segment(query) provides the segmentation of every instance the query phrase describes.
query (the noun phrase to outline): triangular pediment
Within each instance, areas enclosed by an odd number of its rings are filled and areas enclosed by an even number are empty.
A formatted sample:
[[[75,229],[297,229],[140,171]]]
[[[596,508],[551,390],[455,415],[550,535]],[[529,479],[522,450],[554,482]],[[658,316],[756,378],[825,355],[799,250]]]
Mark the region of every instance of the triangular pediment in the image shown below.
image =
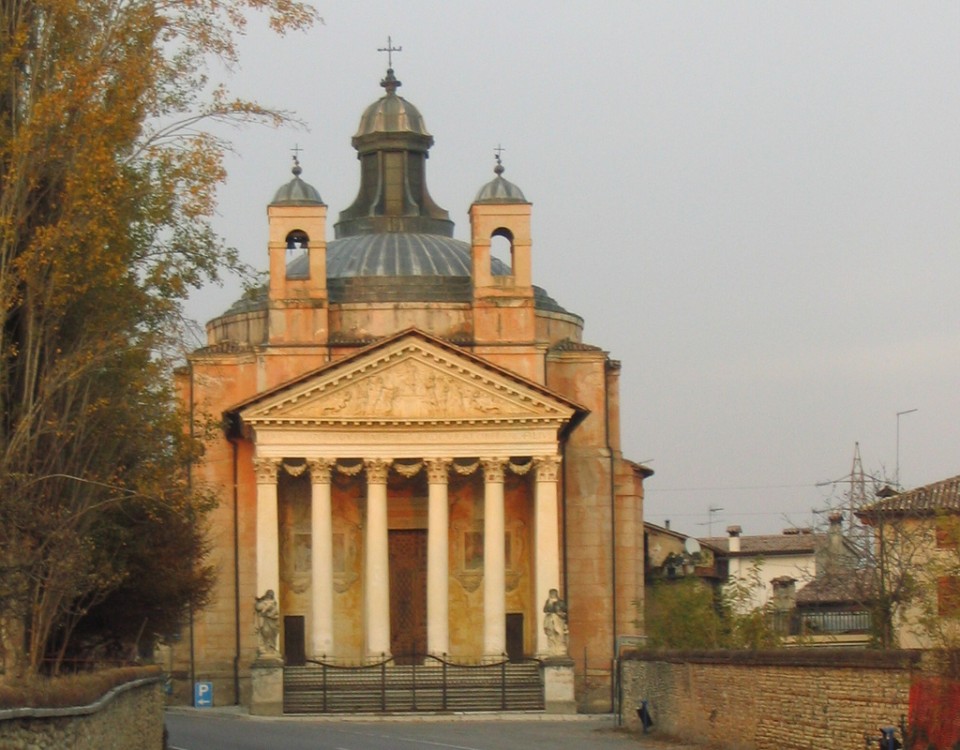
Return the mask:
[[[457,352],[452,347],[439,345],[426,337],[410,334],[337,363],[254,401],[239,412],[247,424],[440,424],[463,423],[482,424],[512,422],[564,423],[576,412],[575,406],[535,384],[483,363],[475,357]]]

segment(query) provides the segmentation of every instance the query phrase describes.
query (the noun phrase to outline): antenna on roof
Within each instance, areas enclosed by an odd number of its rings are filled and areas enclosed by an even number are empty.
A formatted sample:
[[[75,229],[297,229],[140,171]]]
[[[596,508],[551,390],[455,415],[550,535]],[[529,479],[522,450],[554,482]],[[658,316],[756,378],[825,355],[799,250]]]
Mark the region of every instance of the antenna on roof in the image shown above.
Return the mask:
[[[704,525],[708,525],[708,537],[712,537],[712,526],[714,519],[714,515],[724,510],[725,508],[714,505],[710,505],[708,508],[708,522],[697,524],[701,526]]]
[[[917,407],[916,408],[903,411],[896,412],[896,455],[895,478],[896,486],[898,490],[902,490],[902,487],[900,483],[900,417],[903,415],[910,414],[918,411]]]

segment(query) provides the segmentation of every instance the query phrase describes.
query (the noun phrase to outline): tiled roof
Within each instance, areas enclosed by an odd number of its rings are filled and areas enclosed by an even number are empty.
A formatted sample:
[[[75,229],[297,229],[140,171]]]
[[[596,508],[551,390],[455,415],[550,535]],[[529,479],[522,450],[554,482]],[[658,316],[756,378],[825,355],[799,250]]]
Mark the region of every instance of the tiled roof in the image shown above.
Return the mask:
[[[566,338],[550,346],[550,351],[602,351],[601,347],[574,341],[569,338]]]
[[[202,347],[195,350],[192,354],[194,356],[223,354],[235,354],[253,351],[254,347],[247,343],[240,343],[229,341],[223,341],[215,344]]]
[[[680,541],[684,542],[688,539],[693,538],[686,534],[646,521],[643,522],[645,532],[650,532],[670,536]],[[719,549],[714,545],[708,545],[706,539],[695,540],[703,546],[709,547],[713,552],[724,551]],[[648,467],[638,464],[633,464],[642,469],[646,469]]]
[[[960,475],[951,478],[885,497],[866,506],[858,515],[869,517],[879,513],[887,513],[911,515],[928,515],[943,511],[960,512]]]
[[[719,549],[724,553],[733,556],[789,555],[790,554],[808,554],[816,552],[818,546],[826,542],[826,534],[799,533],[795,534],[740,536],[740,552],[729,553],[729,545],[730,537],[713,537],[700,540],[702,542]]]
[[[799,606],[817,604],[821,605],[854,603],[865,604],[871,601],[876,587],[874,571],[865,569],[840,571],[834,574],[821,576],[799,589],[796,596],[796,602]]]

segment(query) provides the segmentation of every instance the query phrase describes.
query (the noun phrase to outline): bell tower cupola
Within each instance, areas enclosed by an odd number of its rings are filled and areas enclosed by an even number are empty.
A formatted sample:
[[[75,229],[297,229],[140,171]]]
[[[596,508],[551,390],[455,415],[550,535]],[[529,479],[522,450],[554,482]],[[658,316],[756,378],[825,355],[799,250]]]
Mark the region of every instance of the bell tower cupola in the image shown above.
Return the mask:
[[[302,170],[296,154],[292,170],[294,177],[277,191],[268,208],[269,236],[268,337],[271,344],[308,344],[327,343],[327,306],[328,296],[326,272],[326,206],[317,190],[301,178]]]

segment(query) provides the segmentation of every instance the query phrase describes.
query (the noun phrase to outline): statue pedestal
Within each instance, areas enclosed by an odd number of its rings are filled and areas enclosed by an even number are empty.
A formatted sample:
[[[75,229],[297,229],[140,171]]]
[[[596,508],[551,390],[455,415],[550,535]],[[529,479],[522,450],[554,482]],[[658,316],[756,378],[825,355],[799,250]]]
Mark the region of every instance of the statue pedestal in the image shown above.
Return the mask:
[[[276,658],[260,657],[253,664],[251,668],[251,675],[252,691],[250,709],[251,715],[272,716],[279,716],[283,714],[283,661]]]
[[[561,657],[557,656],[544,659],[542,666],[544,676],[545,698],[545,709],[547,713],[556,714],[575,714],[577,710],[574,685],[574,661],[568,657]]]

